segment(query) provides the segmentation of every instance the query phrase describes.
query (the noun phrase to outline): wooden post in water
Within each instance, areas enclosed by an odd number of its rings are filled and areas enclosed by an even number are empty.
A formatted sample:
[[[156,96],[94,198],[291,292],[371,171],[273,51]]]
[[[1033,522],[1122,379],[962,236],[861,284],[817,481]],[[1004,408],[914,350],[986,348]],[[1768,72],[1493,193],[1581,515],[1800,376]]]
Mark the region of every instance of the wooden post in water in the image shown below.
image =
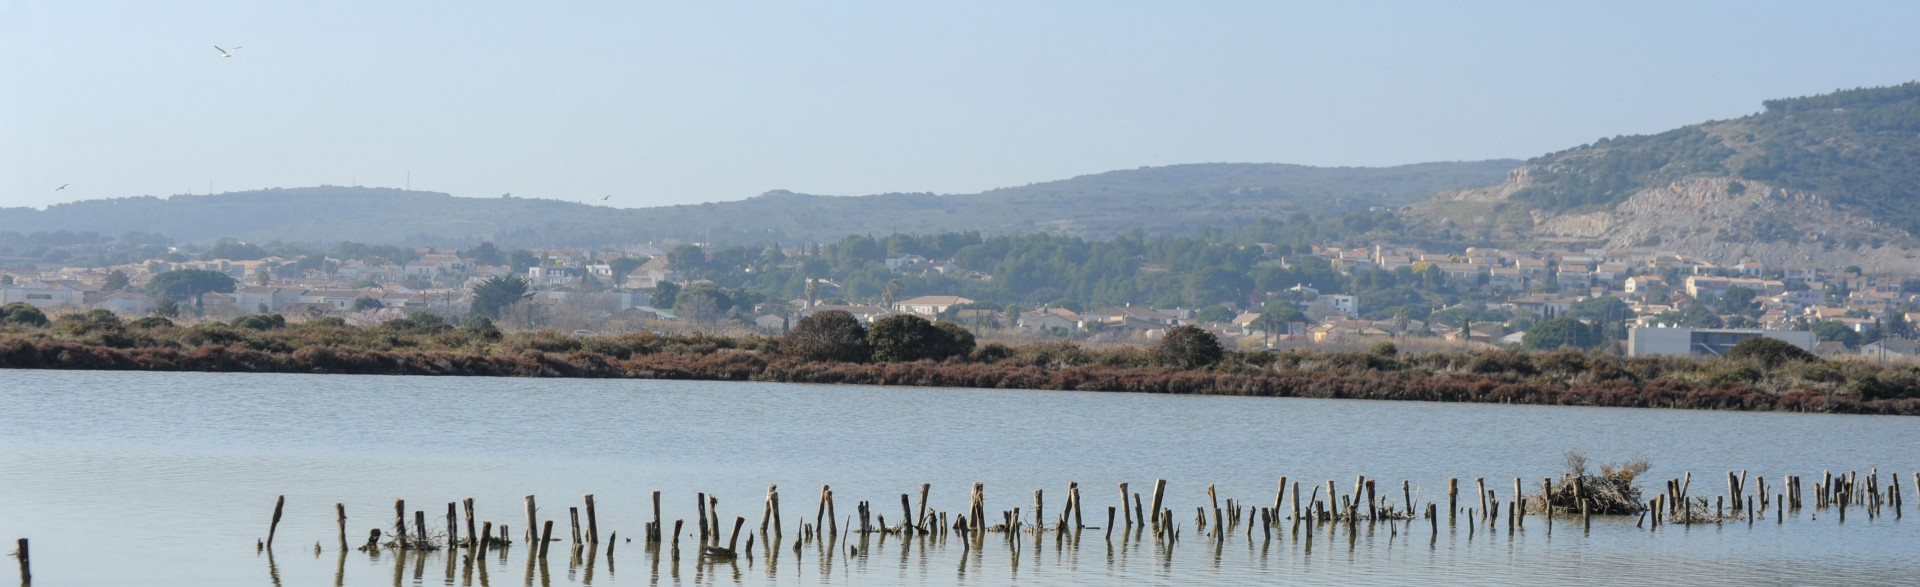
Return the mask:
[[[829,486],[823,484],[817,506],[816,517],[814,524],[816,532],[824,528],[823,522],[826,512],[828,498]]]
[[[780,497],[776,489],[771,496],[771,503],[773,518],[773,536],[778,537],[783,535],[781,514],[780,513]],[[777,547],[777,541],[774,545],[767,548],[772,548]]]
[[[709,518],[708,522],[713,529],[713,539],[716,544],[719,537],[718,532],[720,525],[717,510],[717,496],[711,494],[707,494],[707,513]],[[745,517],[741,517],[743,521]]]
[[[1159,513],[1162,509],[1163,501],[1163,496],[1166,485],[1166,480],[1162,478],[1155,481],[1151,502],[1151,512],[1155,512],[1155,516],[1156,524],[1158,524]]]
[[[1280,476],[1274,502],[1270,513],[1269,524],[1277,524],[1277,520],[1273,519],[1278,517],[1286,496],[1287,480],[1287,476]]]
[[[20,560],[20,587],[26,587],[33,584],[33,575],[32,552],[27,549],[27,539],[22,538],[14,543],[13,557]]]
[[[1127,527],[1131,528],[1133,524],[1133,517],[1132,512],[1128,507],[1128,482],[1119,482],[1118,486],[1120,493],[1120,509]]]
[[[475,556],[485,556],[489,543],[493,540],[492,535],[492,522],[488,519],[481,527],[481,533],[470,537],[470,547],[478,554]]]
[[[537,535],[539,542],[537,550],[539,558],[546,558],[551,542],[551,532],[553,524],[553,520],[547,520],[542,524],[542,529]]]
[[[1043,531],[1046,526],[1046,521],[1043,514],[1043,490],[1037,488],[1034,492],[1034,503],[1035,525]]]
[[[598,538],[596,509],[595,498],[593,494],[586,494],[583,499],[587,518],[587,542],[596,546],[599,542]]]
[[[457,506],[457,502],[448,502],[447,507],[446,523],[447,525],[447,548],[450,552],[458,543]]]
[[[708,526],[706,508],[707,501],[705,492],[701,492],[696,494],[697,505],[696,510],[696,514],[698,526],[698,536],[699,544],[703,546],[709,542],[710,535]]]
[[[1076,530],[1084,528],[1082,513],[1083,511],[1078,489],[1077,482],[1070,481],[1068,491],[1068,502],[1072,508],[1074,520],[1074,526]]]
[[[535,499],[534,495],[529,494],[524,497],[524,503],[527,522],[526,531],[527,531],[526,538],[530,543],[539,537],[539,526],[537,522],[536,507]]]
[[[349,548],[346,539],[346,516],[343,503],[337,502],[335,505],[338,528],[339,547],[343,553]]]
[[[674,560],[678,560],[679,552],[678,539],[680,535],[683,522],[683,519],[676,519],[671,542],[671,555]]]
[[[1142,501],[1140,501],[1140,494],[1138,490],[1133,493],[1133,522],[1139,522],[1141,528],[1146,528],[1146,506],[1142,506]],[[1122,501],[1118,504],[1123,508],[1128,504]]]
[[[1453,524],[1455,520],[1455,515],[1458,509],[1457,497],[1458,497],[1458,478],[1449,478],[1448,483],[1449,523]]]
[[[579,508],[570,506],[569,511],[571,526],[571,535],[572,539],[571,544],[577,546],[582,543],[582,535],[579,516]]]
[[[1483,519],[1490,515],[1488,507],[1487,492],[1485,488],[1484,478],[1476,478],[1476,483],[1479,495],[1480,506],[1479,511]]]
[[[924,527],[924,525],[931,524],[927,519],[927,503],[930,491],[931,483],[923,483],[920,488],[919,505],[915,521],[916,525],[923,526],[921,529],[922,533],[929,533],[934,529]]]
[[[424,525],[424,510],[416,510],[414,513],[416,533],[415,539],[416,543],[425,546],[428,535]]]
[[[1523,529],[1524,525],[1524,517],[1526,513],[1526,505],[1520,477],[1515,477],[1513,483],[1513,495],[1516,508],[1509,512],[1512,517],[1517,518],[1514,523]]]
[[[1115,508],[1109,505],[1107,512],[1107,522],[1105,526],[1105,531],[1106,537],[1110,539],[1114,524],[1115,512]]]
[[[271,518],[269,534],[266,541],[266,547],[270,549],[273,543],[278,524],[282,518],[285,499],[283,494],[277,498]]]
[[[398,543],[402,549],[406,548],[407,541],[406,516],[404,501],[403,499],[396,499],[394,507],[395,511],[394,533]]]
[[[657,545],[661,541],[662,535],[661,500],[661,492],[656,490],[651,492],[652,515],[652,522],[646,533],[646,542]]]
[[[1299,485],[1297,481],[1291,487],[1293,496],[1291,502],[1292,518],[1291,516],[1292,524],[1297,527],[1300,520],[1301,512],[1301,503],[1299,491]]]
[[[759,530],[762,534],[767,532],[772,519],[772,498],[778,486],[770,484],[768,491],[763,501],[763,516],[759,526]]]
[[[476,533],[475,516],[474,508],[475,504],[474,498],[470,497],[462,500],[468,536],[468,544],[470,547],[477,546],[477,543],[484,541],[482,534]]]
[[[738,541],[739,531],[746,521],[743,516],[736,516],[736,520],[730,536],[728,551],[736,551]]]
[[[829,536],[837,536],[838,532],[833,493],[829,488],[825,493],[827,519]]]

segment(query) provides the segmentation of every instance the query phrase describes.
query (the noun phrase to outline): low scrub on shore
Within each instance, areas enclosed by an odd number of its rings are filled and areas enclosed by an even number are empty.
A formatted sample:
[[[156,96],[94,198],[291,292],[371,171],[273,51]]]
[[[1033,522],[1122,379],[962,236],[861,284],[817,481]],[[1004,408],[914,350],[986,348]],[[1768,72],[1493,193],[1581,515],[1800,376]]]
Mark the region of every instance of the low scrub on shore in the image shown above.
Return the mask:
[[[1069,342],[978,343],[962,328],[904,321],[871,330],[841,319],[804,321],[785,337],[633,334],[610,336],[574,336],[552,331],[502,332],[483,319],[456,325],[426,314],[367,327],[350,326],[334,318],[291,323],[270,314],[183,326],[158,317],[124,321],[107,312],[87,312],[41,321],[0,322],[0,368],[16,368],[691,379],[1435,401],[1920,415],[1920,368],[1855,361],[1825,361],[1768,347],[1717,359],[1633,358],[1567,350],[1548,352],[1500,351],[1405,353],[1386,342],[1364,352],[1242,351],[1223,349],[1207,333],[1176,328],[1159,347],[1090,348]]]

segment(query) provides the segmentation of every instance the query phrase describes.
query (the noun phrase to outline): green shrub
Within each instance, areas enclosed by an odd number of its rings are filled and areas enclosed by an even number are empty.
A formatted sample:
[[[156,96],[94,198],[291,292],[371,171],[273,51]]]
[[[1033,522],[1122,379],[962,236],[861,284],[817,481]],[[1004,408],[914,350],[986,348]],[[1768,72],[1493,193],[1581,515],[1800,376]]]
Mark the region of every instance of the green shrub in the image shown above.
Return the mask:
[[[279,314],[255,314],[235,318],[230,323],[233,327],[261,331],[276,330],[286,327],[285,317]]]
[[[126,324],[131,328],[142,329],[169,328],[175,325],[172,321],[166,318],[157,316],[149,316],[136,319]]]
[[[835,310],[817,312],[801,319],[780,339],[779,348],[782,355],[810,361],[865,362],[870,356],[866,328],[848,312]]]
[[[1789,363],[1804,362],[1819,362],[1818,356],[1793,344],[1777,339],[1765,337],[1754,337],[1739,342],[1724,356],[1728,359],[1752,359],[1769,369],[1776,368]]]
[[[1193,368],[1209,366],[1220,361],[1225,352],[1218,339],[1211,333],[1191,325],[1184,325],[1169,329],[1156,348],[1156,354],[1162,362],[1184,368]]]
[[[902,314],[887,317],[875,322],[874,326],[867,331],[867,342],[872,360],[882,362],[903,362],[929,359],[938,361],[955,356],[965,356],[971,352],[974,345],[974,337],[968,330],[951,323],[933,324],[918,316]]]
[[[38,327],[45,327],[49,322],[45,314],[38,308],[22,302],[16,302],[0,306],[0,324],[17,324]]]

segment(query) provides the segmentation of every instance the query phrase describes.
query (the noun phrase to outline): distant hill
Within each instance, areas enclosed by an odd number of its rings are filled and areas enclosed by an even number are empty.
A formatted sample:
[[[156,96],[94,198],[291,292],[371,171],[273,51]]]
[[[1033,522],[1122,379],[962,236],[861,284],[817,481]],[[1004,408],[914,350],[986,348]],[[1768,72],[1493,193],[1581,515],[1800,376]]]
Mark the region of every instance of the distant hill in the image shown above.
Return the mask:
[[[202,196],[142,197],[84,201],[47,207],[0,209],[0,231],[91,231],[110,236],[130,231],[157,232],[186,243],[233,236],[248,241],[331,242],[344,240],[377,243],[460,246],[490,239],[504,246],[594,245],[668,239],[729,243],[826,241],[857,233],[978,231],[995,234],[1044,231],[1100,238],[1136,228],[1158,233],[1189,233],[1202,226],[1233,227],[1258,219],[1304,212],[1318,217],[1380,206],[1395,207],[1417,202],[1438,191],[1493,183],[1521,161],[1496,160],[1373,168],[1324,168],[1277,164],[1195,164],[1116,171],[971,194],[887,194],[855,197],[806,195],[779,190],[741,201],[634,209],[621,209],[550,200],[519,198],[458,198],[442,193],[332,186],[262,190]]]
[[[1652,135],[1618,137],[1531,159],[1500,184],[1475,189],[1449,191],[1414,207],[1407,217],[1424,223],[1426,237],[1498,243],[1561,241],[1620,248],[1643,247],[1700,253],[1726,261],[1748,256],[1772,263],[1835,263],[1912,270],[1920,233],[1920,82],[1888,87],[1860,89],[1809,97],[1766,101],[1760,113],[1736,119],[1706,122]]]

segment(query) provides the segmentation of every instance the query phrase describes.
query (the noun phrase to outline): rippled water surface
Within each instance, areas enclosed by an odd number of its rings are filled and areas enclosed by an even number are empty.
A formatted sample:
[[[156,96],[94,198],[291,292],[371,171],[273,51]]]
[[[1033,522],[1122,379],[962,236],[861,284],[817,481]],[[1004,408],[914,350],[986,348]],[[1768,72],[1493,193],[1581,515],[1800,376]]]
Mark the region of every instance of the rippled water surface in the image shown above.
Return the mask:
[[[1566,451],[1580,450],[1597,461],[1649,458],[1648,489],[1691,470],[1695,495],[1723,494],[1729,468],[1776,481],[1788,473],[1817,478],[1823,470],[1898,473],[1911,500],[1911,473],[1920,469],[1920,421],[1912,418],[1090,393],[651,381],[0,371],[0,538],[30,537],[35,585],[205,585],[1104,584],[1605,583],[1680,584],[1915,583],[1920,572],[1920,522],[1808,508],[1783,520],[1636,529],[1636,519],[1594,519],[1591,527],[1530,517],[1522,531],[1441,525],[1437,538],[1424,522],[1248,533],[1244,525],[1217,547],[1193,526],[1208,484],[1246,504],[1271,505],[1278,478],[1350,486],[1356,474],[1378,479],[1395,495],[1403,478],[1414,485],[1418,502],[1444,501],[1447,478],[1483,478],[1506,499],[1516,476],[1534,491],[1542,477],[1559,475]],[[1162,477],[1183,536],[1170,550],[1150,533],[1131,537],[1090,528],[1073,537],[989,537],[972,550],[959,539],[876,539],[852,555],[847,543],[794,545],[796,518],[813,518],[821,484],[831,484],[843,519],[861,499],[896,524],[900,496],[931,482],[931,509],[964,513],[971,482],[985,482],[988,512],[1020,507],[1030,516],[1034,489],[1045,489],[1048,518],[1060,511],[1068,482],[1079,482],[1090,526],[1106,526],[1105,509],[1119,503],[1118,482],[1145,493]],[[445,503],[473,496],[481,518],[508,525],[517,540],[524,524],[523,495],[536,494],[541,513],[569,541],[567,510],[595,493],[601,533],[620,536],[577,560],[562,541],[541,561],[522,543],[483,558],[339,552],[333,505],[344,502],[353,541],[391,522],[394,498],[427,512],[429,529],[444,528]],[[716,565],[699,563],[692,545],[695,492],[715,493],[722,517],[744,516],[756,528],[769,484],[778,484],[788,530],[775,553],[757,536],[754,557]],[[663,491],[667,520],[688,519],[680,561],[650,553],[640,541],[651,491]],[[280,494],[288,502],[272,553],[255,552]]]

